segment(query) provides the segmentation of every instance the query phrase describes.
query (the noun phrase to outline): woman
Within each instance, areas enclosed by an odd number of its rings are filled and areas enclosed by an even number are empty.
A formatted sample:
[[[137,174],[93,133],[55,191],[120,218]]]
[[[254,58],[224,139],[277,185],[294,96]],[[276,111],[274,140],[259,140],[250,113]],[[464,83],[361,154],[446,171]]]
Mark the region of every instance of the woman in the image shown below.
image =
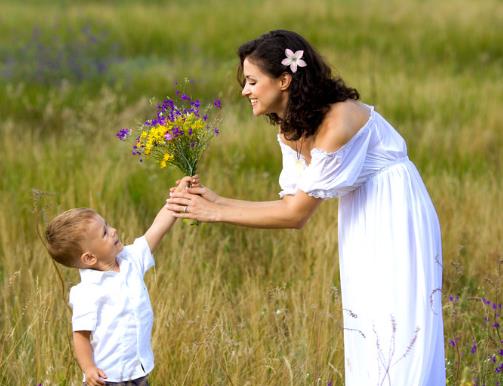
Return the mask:
[[[172,193],[167,206],[179,217],[208,222],[222,222],[260,228],[302,228],[323,200],[339,197],[339,256],[343,306],[346,386],[379,385],[445,385],[445,372],[440,291],[442,277],[440,228],[436,213],[420,175],[408,157],[405,142],[390,124],[372,107],[359,102],[359,94],[340,79],[332,77],[331,70],[305,39],[292,31],[273,31],[239,47],[240,64],[238,74],[243,87],[242,95],[250,100],[254,116],[266,115],[272,123],[279,126],[278,142],[283,156],[283,169],[279,178],[281,200],[265,202],[249,202],[221,197],[206,187],[198,186],[181,193]]]

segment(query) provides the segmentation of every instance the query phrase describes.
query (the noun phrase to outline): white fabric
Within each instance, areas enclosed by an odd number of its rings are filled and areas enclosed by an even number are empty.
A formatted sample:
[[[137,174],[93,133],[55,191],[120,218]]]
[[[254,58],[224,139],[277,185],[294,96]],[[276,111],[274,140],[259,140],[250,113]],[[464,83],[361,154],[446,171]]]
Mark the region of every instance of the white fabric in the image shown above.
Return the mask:
[[[104,371],[107,376],[107,381],[116,382],[131,380],[147,375],[154,367],[153,353],[151,347],[151,333],[153,321],[153,313],[147,289],[143,279],[144,273],[154,265],[154,260],[147,242],[144,236],[136,239],[132,245],[125,246],[117,258],[120,266],[120,272],[85,269],[80,270],[81,282],[70,289],[70,304],[73,310],[72,323],[73,331],[91,331],[94,359],[96,366]]]
[[[339,253],[343,308],[345,359],[345,386],[382,385],[391,386],[445,386],[445,373],[443,327],[441,302],[442,270],[441,237],[437,215],[421,178],[413,163],[408,160],[405,142],[389,123],[369,105],[370,117],[366,124],[342,147],[330,153],[315,149],[311,153],[312,158],[309,165],[278,137],[283,155],[283,170],[280,176],[281,196],[295,194],[299,189],[312,196],[325,199],[339,196],[338,227]]]

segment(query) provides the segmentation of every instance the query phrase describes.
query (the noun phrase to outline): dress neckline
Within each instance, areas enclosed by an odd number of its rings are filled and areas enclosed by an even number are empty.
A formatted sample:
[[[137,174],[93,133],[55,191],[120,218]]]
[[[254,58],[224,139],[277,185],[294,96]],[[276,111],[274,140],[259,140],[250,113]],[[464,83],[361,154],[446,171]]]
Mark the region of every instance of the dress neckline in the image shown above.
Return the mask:
[[[370,125],[373,120],[374,115],[375,111],[374,106],[361,103],[365,106],[369,108],[369,116],[367,120],[364,124],[349,140],[336,150],[332,151],[327,151],[319,148],[313,147],[310,151],[312,161],[313,153],[319,154],[325,156],[331,156],[336,154],[340,152],[344,149],[365,131]],[[281,145],[285,146],[288,150],[297,156],[296,151],[291,147],[282,141],[279,132],[277,138]],[[304,160],[307,166],[308,165],[303,155],[299,154],[300,159]]]

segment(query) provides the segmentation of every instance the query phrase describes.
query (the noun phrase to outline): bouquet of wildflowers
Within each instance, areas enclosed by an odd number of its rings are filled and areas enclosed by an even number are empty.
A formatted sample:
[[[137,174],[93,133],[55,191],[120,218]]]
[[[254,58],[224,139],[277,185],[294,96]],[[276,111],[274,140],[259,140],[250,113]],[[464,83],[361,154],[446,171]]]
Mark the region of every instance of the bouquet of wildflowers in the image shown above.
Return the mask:
[[[198,163],[210,140],[220,132],[216,125],[219,121],[219,110],[221,110],[221,103],[219,99],[215,99],[213,103],[201,108],[201,103],[199,99],[194,99],[186,93],[185,88],[191,84],[187,78],[183,84],[183,90],[176,88],[176,98],[167,98],[157,105],[156,117],[148,120],[135,129],[121,129],[115,136],[124,141],[130,138],[134,139],[132,147],[132,154],[139,157],[140,161],[150,159],[157,162],[161,169],[171,165],[178,167],[184,175],[192,176],[196,174]]]

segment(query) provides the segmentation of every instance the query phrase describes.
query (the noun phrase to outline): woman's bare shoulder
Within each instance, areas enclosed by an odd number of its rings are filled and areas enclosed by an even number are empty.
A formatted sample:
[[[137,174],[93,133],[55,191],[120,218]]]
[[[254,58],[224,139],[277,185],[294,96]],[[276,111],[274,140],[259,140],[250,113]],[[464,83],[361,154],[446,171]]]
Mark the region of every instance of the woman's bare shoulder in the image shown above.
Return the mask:
[[[336,103],[331,106],[317,132],[314,147],[318,148],[325,151],[330,152],[336,151],[346,143],[365,125],[369,118],[370,112],[368,108],[361,103],[353,100],[349,100]]]

